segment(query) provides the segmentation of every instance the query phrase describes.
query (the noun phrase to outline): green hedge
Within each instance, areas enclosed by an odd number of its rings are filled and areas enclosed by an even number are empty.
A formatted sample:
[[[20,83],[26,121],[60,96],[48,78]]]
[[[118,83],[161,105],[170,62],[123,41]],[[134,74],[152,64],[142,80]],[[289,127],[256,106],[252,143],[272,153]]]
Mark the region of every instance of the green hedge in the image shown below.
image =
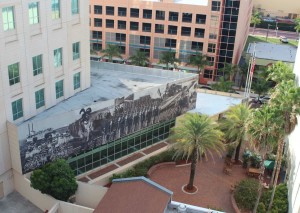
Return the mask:
[[[118,174],[113,174],[111,178],[110,179],[110,183],[113,179],[122,178],[127,178],[132,177],[143,176],[147,177],[147,173],[148,171],[153,165],[164,162],[170,162],[175,160],[173,158],[174,154],[174,150],[168,150],[156,155],[151,157],[137,164],[132,168],[122,173]]]
[[[258,180],[254,179],[246,179],[239,182],[239,183],[236,187],[235,194],[234,192],[234,197],[239,208],[248,210],[252,210],[253,209],[257,198],[258,192],[259,183]]]

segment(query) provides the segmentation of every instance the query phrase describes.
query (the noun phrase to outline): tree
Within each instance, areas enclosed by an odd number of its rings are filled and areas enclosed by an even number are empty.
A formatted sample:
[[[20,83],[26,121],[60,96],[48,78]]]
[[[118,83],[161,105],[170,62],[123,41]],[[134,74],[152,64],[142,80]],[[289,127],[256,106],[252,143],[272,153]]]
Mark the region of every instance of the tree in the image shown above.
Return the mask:
[[[268,92],[269,88],[269,84],[268,81],[267,81],[264,79],[259,79],[255,82],[254,83],[253,85],[252,83],[252,88],[257,95],[258,93],[258,101],[260,101],[260,99],[259,99],[261,95],[266,94],[264,93]]]
[[[101,56],[106,57],[108,57],[108,61],[110,62],[114,61],[112,59],[113,57],[117,57],[121,59],[122,59],[121,53],[119,47],[115,45],[108,44],[106,48],[107,49],[105,49],[100,52],[105,53]]]
[[[212,89],[215,90],[225,92],[231,92],[233,89],[232,90],[233,82],[229,81],[227,81],[223,78],[225,77],[220,77],[219,81],[214,84],[211,85]]]
[[[294,28],[299,35],[299,39],[300,37],[300,32],[299,34],[300,30],[300,18],[298,18],[295,20],[295,24],[296,24],[295,28]]]
[[[135,54],[130,57],[129,56],[129,60],[131,60],[131,63],[134,65],[139,66],[143,66],[143,67],[147,66],[148,63],[149,65],[149,61],[148,57],[145,52],[140,51],[136,51]]]
[[[224,73],[223,74],[225,80],[233,81],[234,78],[237,72],[238,67],[235,65],[227,63],[224,63],[224,67],[220,70]]]
[[[240,90],[242,86],[242,85],[246,83],[243,82],[245,82],[248,70],[248,64],[243,64],[245,65],[240,66],[238,70],[240,78],[239,87]]]
[[[189,65],[196,66],[199,74],[200,74],[201,69],[205,67],[204,66],[208,64],[206,58],[206,56],[201,54],[202,53],[197,52],[196,55],[190,55],[189,60],[188,66]]]
[[[242,144],[246,138],[247,134],[246,128],[246,124],[248,117],[250,113],[250,108],[248,105],[244,104],[240,104],[235,106],[230,107],[228,111],[225,114],[225,119],[222,120],[220,126],[225,135],[225,138],[228,142],[236,145],[235,154],[235,161],[238,162],[239,160],[240,149]]]
[[[257,25],[261,23],[260,13],[258,11],[254,11],[254,12],[251,17],[251,24],[253,24],[253,30],[252,34],[254,35],[254,33],[256,26]]]
[[[278,133],[280,130],[278,124],[280,121],[278,118],[276,109],[274,109],[267,105],[265,105],[261,108],[257,109],[251,111],[249,118],[246,125],[247,133],[249,136],[250,141],[254,148],[261,154],[262,158],[262,162],[264,162],[266,153],[272,150],[275,145],[277,141]],[[254,206],[253,213],[256,213],[260,200],[262,192],[263,182],[264,164],[262,164],[262,168],[263,172],[259,177],[260,184],[258,188],[258,194],[257,199]]]
[[[75,194],[78,186],[75,177],[74,173],[68,164],[65,160],[60,159],[53,162],[49,163],[45,165],[41,168],[34,171],[33,172],[30,178],[32,188],[39,190],[44,194],[47,194],[59,200],[68,201],[69,197]]]
[[[181,157],[191,159],[191,166],[189,182],[187,186],[187,190],[192,190],[193,186],[197,162],[203,157],[207,159],[208,154],[211,154],[214,150],[220,157],[225,145],[221,141],[223,133],[218,129],[218,124],[206,115],[201,115],[197,113],[187,113],[184,119],[180,120],[178,125],[174,129],[172,137],[175,141],[174,147],[175,151],[174,157],[176,158]]]
[[[294,80],[295,78],[295,74],[294,74],[291,66],[287,64],[280,61],[279,61],[268,68],[267,73],[268,71],[268,79],[273,81],[277,84],[279,84],[284,81]]]
[[[166,52],[163,52],[161,56],[160,55],[159,63],[162,64],[166,64],[166,67],[168,71],[169,69],[169,64],[174,65],[176,61],[177,62],[179,63],[181,61],[175,57],[175,52],[169,51]]]

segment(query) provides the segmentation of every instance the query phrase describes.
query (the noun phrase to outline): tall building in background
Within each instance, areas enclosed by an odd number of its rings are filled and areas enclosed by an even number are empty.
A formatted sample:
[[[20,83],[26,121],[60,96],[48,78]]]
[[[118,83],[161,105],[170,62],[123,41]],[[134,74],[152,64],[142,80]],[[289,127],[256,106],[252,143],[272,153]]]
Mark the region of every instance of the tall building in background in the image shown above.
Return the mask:
[[[84,0],[74,0],[70,1],[54,0],[2,0],[0,4],[0,108],[0,198],[9,193],[14,189],[14,184],[12,172],[15,166],[10,154],[15,149],[9,141],[13,136],[8,136],[8,122],[15,124],[21,123],[48,109],[90,86],[89,34],[88,17],[88,3]]]
[[[190,56],[199,53],[206,55],[209,63],[200,76],[200,83],[206,83],[223,74],[223,72],[217,72],[227,63],[238,64],[248,35],[250,21],[252,8],[252,0],[159,0],[147,0],[143,1],[133,0],[120,0],[116,1],[106,0],[90,0],[90,25],[91,49],[97,52],[101,55],[99,51],[106,48],[108,44],[113,44],[119,46],[124,59],[127,59],[137,51],[144,51],[149,57],[153,67],[165,66],[158,63],[160,57],[163,52],[170,51],[174,52],[181,62],[179,69],[194,71],[198,70],[187,65],[189,61]]]

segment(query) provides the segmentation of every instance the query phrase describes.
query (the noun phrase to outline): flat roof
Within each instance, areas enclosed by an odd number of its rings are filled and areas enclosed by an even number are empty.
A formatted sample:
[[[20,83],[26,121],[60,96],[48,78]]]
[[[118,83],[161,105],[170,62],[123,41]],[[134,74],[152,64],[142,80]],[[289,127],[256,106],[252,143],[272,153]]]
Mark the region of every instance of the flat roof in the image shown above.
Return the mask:
[[[279,61],[295,63],[295,59],[297,50],[297,48],[293,46],[285,44],[275,44],[264,42],[259,42],[257,43],[250,43],[248,47],[247,52],[248,54],[252,54],[254,50],[254,45],[255,47],[255,52],[256,58],[272,60]]]
[[[173,4],[174,3],[177,4],[182,4],[195,5],[204,6],[208,6],[208,0],[173,0]],[[158,2],[162,2],[165,0],[142,0],[145,1]],[[170,2],[172,3],[171,1],[167,1]]]
[[[241,103],[242,102],[242,98],[237,98],[228,96],[216,95],[218,94],[201,93],[197,93],[196,107],[195,109],[190,111],[191,112],[196,112],[201,114],[205,114],[209,116],[213,116],[222,113],[227,110],[230,106],[233,106]]]
[[[44,111],[29,119],[16,124],[19,126],[25,122],[43,119],[45,118],[74,110],[80,109],[95,103],[107,101],[122,97],[127,96],[138,91],[144,90],[177,81],[178,80],[197,76],[195,74],[176,72],[159,69],[150,68],[104,62],[99,62],[91,61],[91,87],[83,91],[79,92],[73,96]]]

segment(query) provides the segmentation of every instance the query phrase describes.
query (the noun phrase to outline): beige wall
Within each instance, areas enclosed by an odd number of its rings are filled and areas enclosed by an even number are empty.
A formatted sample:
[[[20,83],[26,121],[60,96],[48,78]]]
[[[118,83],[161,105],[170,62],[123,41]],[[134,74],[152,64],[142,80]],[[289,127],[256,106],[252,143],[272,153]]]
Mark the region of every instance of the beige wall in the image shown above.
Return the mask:
[[[271,14],[269,15],[273,17],[277,16],[282,17],[289,16],[289,13],[296,14],[300,17],[300,4],[299,0],[288,0],[284,1],[280,0],[253,0],[254,2],[254,8],[260,9],[258,10],[262,12],[263,12],[264,15]]]

